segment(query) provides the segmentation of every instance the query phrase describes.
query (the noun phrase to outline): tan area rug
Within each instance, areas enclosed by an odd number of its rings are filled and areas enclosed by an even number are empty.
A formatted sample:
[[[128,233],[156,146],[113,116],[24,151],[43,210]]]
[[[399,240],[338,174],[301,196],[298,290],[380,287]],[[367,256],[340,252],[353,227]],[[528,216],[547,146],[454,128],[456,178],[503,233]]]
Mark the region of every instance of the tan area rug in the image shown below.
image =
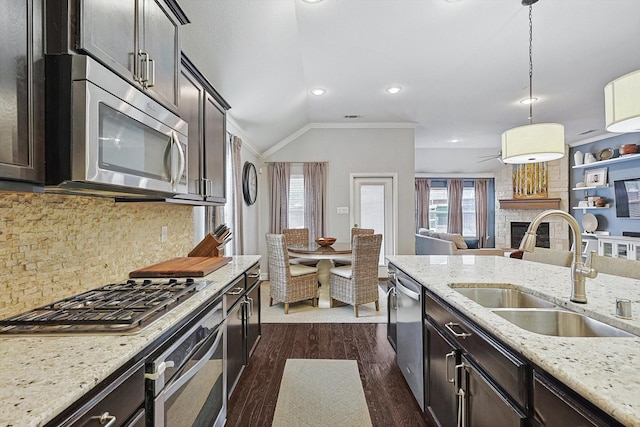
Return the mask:
[[[347,427],[364,427],[372,425],[356,360],[294,359],[287,359],[278,397],[272,426],[277,427],[334,426]]]
[[[359,318],[355,317],[353,306],[337,306],[330,309],[329,300],[329,289],[326,285],[319,288],[319,307],[313,307],[310,300],[290,304],[289,313],[284,315],[284,303],[274,303],[270,308],[269,303],[269,281],[261,283],[261,323],[387,323],[387,298],[384,290],[378,286],[379,295],[380,311],[375,311],[375,304],[371,303],[359,306]]]

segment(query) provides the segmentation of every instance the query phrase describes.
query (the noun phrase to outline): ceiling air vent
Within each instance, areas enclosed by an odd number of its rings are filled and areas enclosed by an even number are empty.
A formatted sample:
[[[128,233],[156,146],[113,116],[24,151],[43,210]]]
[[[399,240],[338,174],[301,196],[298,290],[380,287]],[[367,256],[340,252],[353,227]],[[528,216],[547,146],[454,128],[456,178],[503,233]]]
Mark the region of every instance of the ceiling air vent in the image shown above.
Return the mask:
[[[592,130],[588,130],[580,133],[577,135],[584,135],[595,132],[597,131],[594,129],[590,129]]]
[[[344,115],[344,118],[347,119],[356,119],[361,117],[361,115]]]

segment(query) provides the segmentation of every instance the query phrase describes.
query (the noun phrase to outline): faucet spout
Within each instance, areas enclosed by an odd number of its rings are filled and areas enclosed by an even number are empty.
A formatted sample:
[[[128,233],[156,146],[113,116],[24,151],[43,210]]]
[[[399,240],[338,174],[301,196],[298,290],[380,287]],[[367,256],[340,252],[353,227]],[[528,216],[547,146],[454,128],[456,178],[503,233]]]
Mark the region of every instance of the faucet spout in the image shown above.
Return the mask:
[[[571,291],[570,300],[579,303],[587,303],[585,282],[586,277],[593,278],[597,276],[597,271],[591,268],[591,258],[586,266],[584,265],[581,254],[582,244],[582,238],[579,225],[574,217],[564,211],[558,210],[548,210],[542,212],[536,216],[530,224],[520,244],[520,250],[531,252],[534,250],[536,241],[536,232],[542,221],[549,217],[554,216],[564,219],[568,224],[572,231],[573,243],[573,260],[571,266]]]

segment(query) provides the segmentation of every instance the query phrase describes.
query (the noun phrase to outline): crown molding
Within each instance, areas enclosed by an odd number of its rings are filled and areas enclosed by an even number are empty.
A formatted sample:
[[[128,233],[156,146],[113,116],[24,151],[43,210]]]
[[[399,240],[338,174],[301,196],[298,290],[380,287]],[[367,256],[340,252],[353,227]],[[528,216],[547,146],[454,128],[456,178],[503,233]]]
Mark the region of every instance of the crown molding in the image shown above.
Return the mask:
[[[262,157],[261,155],[252,143],[250,139],[238,124],[227,114],[226,118],[227,122],[227,132],[237,136],[242,139],[242,146],[252,153],[256,158],[261,159]]]

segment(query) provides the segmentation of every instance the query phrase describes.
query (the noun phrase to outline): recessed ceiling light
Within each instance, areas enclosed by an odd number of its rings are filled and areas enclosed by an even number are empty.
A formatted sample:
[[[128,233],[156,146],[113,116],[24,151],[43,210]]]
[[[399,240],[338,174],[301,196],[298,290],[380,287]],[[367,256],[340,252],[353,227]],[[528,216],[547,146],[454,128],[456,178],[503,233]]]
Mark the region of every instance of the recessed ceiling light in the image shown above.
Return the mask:
[[[450,139],[449,142],[454,143],[460,142],[460,139],[454,138],[455,139]]]
[[[462,0],[443,0],[446,2],[451,3],[455,3],[460,1]]]
[[[538,98],[534,97],[532,98],[526,98],[521,100],[520,102],[521,104],[528,105],[536,102],[537,100],[538,102]]]
[[[314,88],[316,89],[312,89],[311,92],[313,95],[320,96],[326,93],[326,90],[321,88]]]
[[[303,0],[304,2],[309,3],[318,3],[322,1],[323,0]]]
[[[399,93],[402,89],[402,87],[398,86],[391,86],[386,89],[387,92],[391,94],[395,94]]]

